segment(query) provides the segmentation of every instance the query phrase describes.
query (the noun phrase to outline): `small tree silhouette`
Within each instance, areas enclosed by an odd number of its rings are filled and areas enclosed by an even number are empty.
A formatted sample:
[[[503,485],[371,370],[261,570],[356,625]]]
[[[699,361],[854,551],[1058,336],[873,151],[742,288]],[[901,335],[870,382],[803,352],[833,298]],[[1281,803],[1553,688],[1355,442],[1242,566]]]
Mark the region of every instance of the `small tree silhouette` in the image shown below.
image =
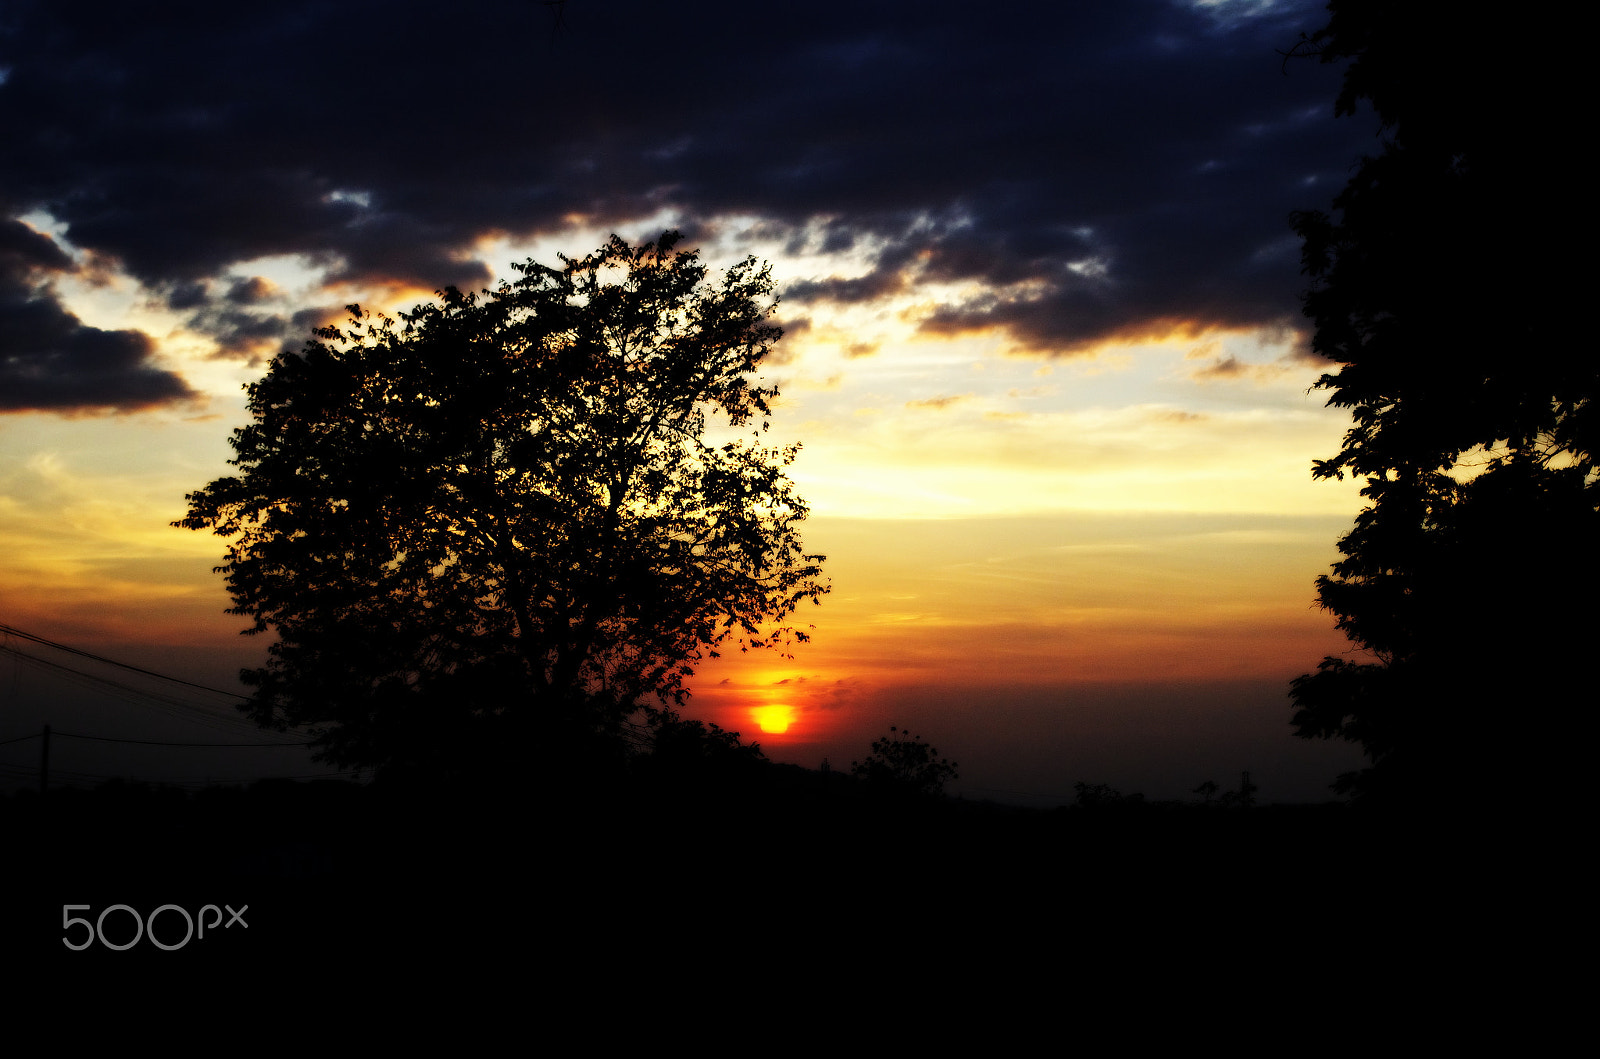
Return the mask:
[[[942,794],[946,782],[958,779],[958,763],[941,758],[937,749],[929,744],[920,736],[891,726],[887,735],[874,741],[871,747],[872,752],[864,761],[852,762],[851,775],[863,778],[873,785],[923,795],[934,796]]]

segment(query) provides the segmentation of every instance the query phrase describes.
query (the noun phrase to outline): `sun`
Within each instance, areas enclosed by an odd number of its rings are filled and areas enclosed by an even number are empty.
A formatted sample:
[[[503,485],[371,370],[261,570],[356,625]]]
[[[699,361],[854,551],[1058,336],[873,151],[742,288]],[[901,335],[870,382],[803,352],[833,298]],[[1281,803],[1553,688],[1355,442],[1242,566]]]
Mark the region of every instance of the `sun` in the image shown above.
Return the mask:
[[[792,706],[778,704],[752,707],[751,713],[762,732],[769,734],[781,734],[787,731],[794,719]]]

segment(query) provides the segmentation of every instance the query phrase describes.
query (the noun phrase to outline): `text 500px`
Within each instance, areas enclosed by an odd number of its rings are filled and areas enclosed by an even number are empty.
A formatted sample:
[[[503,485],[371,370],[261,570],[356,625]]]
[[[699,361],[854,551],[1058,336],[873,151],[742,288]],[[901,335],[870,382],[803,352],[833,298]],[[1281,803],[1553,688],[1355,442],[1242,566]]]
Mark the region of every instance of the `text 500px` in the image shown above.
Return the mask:
[[[168,951],[181,949],[195,938],[204,939],[208,928],[215,933],[220,923],[224,930],[236,925],[248,929],[243,916],[250,906],[245,905],[236,911],[230,906],[204,905],[195,916],[177,904],[165,904],[154,909],[147,918],[127,904],[114,904],[103,909],[93,921],[71,915],[75,911],[92,909],[89,904],[63,905],[63,943],[69,950],[82,951],[98,941],[106,948],[119,951],[131,948],[145,937],[157,948]],[[113,918],[113,937],[108,938],[106,931],[107,918],[118,911],[126,915]],[[157,936],[157,918],[168,914],[162,925],[162,934],[170,936],[167,941]],[[85,930],[81,941],[73,941],[72,930],[80,924]],[[172,940],[179,919],[184,925],[181,938]],[[132,937],[126,940],[129,930],[123,925],[131,918]],[[230,917],[223,923],[223,908]]]

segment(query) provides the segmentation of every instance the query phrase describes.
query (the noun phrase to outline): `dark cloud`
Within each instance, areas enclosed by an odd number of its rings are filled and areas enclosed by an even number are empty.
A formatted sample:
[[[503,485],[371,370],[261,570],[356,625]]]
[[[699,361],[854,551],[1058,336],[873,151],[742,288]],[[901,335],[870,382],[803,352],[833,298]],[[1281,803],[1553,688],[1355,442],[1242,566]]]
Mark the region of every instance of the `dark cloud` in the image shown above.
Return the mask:
[[[259,304],[271,298],[274,292],[274,287],[270,282],[259,276],[237,281],[227,292],[226,299],[230,302],[241,305],[254,305]]]
[[[0,219],[0,277],[13,284],[24,283],[34,272],[71,272],[74,268],[73,260],[49,237],[20,222],[9,219]]]
[[[1193,376],[1200,379],[1217,380],[1230,380],[1248,375],[1255,366],[1245,364],[1232,355],[1217,357],[1194,372]]]
[[[290,319],[290,333],[294,335],[304,335],[309,337],[311,330],[341,322],[349,315],[347,306],[330,305],[303,309],[294,313]]]
[[[1167,0],[1103,4],[1016,4],[995,11],[933,0],[857,4],[795,16],[780,6],[570,0],[557,30],[545,5],[462,0],[445,19],[415,1],[128,5],[88,1],[22,6],[0,38],[0,128],[0,199],[11,216],[46,208],[78,248],[109,256],[185,311],[235,293],[228,269],[267,255],[297,255],[326,269],[331,281],[394,281],[428,288],[483,286],[502,263],[479,260],[484,236],[559,231],[574,217],[641,237],[646,220],[667,208],[707,232],[717,217],[754,217],[758,231],[816,251],[871,253],[865,277],[796,276],[786,290],[797,301],[874,299],[925,279],[968,280],[993,292],[941,307],[922,326],[933,332],[1002,326],[1031,347],[1061,353],[1170,319],[1241,328],[1293,317],[1300,282],[1285,219],[1291,209],[1324,205],[1372,131],[1330,116],[1339,71],[1308,62],[1282,70],[1278,50],[1324,19],[1315,2],[1197,7]],[[266,336],[276,314],[231,319],[219,305],[203,317],[224,342]]]
[[[177,285],[168,293],[167,302],[168,307],[175,310],[181,310],[195,308],[206,304],[209,298],[209,285],[203,282],[191,282]]]
[[[219,356],[261,359],[278,351],[285,338],[305,336],[313,325],[301,326],[301,312],[290,313],[277,286],[262,276],[230,279],[221,296],[213,296],[210,285],[203,283],[181,283],[168,294],[167,304],[171,309],[192,308],[196,310],[186,321],[187,327],[215,338]]]
[[[798,347],[791,342],[781,342],[771,349],[766,362],[772,366],[782,367],[793,363],[797,355]],[[773,321],[782,331],[784,337],[791,339],[796,336],[808,332],[813,328],[809,317],[797,317],[797,318]]]
[[[217,340],[222,355],[254,355],[267,346],[276,348],[282,339],[290,334],[289,320],[281,315],[228,310],[196,317],[190,321],[191,325],[213,335]]]
[[[52,239],[14,220],[0,220],[0,412],[35,410],[64,411],[101,408],[133,411],[194,396],[181,378],[150,363],[154,343],[143,333],[135,330],[107,331],[87,325],[60,305],[48,281],[49,274],[73,271],[73,262]]]
[[[788,285],[784,290],[784,298],[804,304],[825,301],[848,304],[871,301],[901,292],[908,285],[906,277],[899,270],[880,269],[865,276],[845,279],[837,278],[800,281]]]

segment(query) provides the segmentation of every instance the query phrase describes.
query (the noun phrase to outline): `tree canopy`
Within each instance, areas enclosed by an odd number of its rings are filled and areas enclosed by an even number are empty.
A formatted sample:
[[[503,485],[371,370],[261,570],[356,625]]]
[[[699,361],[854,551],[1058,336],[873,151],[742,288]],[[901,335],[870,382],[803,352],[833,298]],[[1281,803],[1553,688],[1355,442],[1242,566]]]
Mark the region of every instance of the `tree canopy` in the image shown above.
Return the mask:
[[[1554,753],[1553,719],[1577,691],[1590,685],[1586,656],[1595,638],[1593,547],[1600,504],[1595,461],[1597,363],[1577,334],[1578,274],[1566,245],[1576,193],[1562,102],[1570,75],[1560,63],[1544,63],[1540,29],[1516,18],[1487,20],[1454,8],[1335,0],[1326,26],[1302,43],[1325,62],[1349,62],[1336,113],[1352,116],[1369,101],[1384,130],[1378,153],[1361,161],[1330,214],[1309,210],[1293,217],[1313,285],[1304,300],[1316,351],[1341,366],[1316,384],[1354,418],[1338,454],[1313,466],[1318,478],[1362,477],[1367,505],[1339,546],[1343,558],[1318,583],[1319,598],[1364,657],[1331,657],[1292,684],[1297,734],[1359,742],[1372,766],[1340,779],[1341,790],[1404,802],[1440,797],[1495,770],[1552,786],[1568,781]]]
[[[351,307],[347,325],[320,329],[299,353],[284,351],[248,390],[252,422],[232,434],[237,472],[189,495],[185,526],[229,538],[223,567],[236,613],[253,621],[247,632],[275,632],[266,665],[243,675],[255,691],[247,711],[263,726],[311,725],[321,758],[343,765],[441,769],[482,767],[485,748],[526,760],[530,738],[588,739],[614,732],[634,710],[682,703],[696,664],[725,648],[781,647],[807,638],[784,624],[800,604],[825,594],[820,555],[805,554],[798,529],[808,510],[784,473],[798,449],[762,444],[776,390],[754,376],[781,331],[773,323],[770,269],[749,258],[712,282],[696,253],[677,250],[677,232],[635,249],[616,237],[597,252],[554,268],[530,261],[516,266],[522,278],[477,296],[450,289],[395,321]]]

